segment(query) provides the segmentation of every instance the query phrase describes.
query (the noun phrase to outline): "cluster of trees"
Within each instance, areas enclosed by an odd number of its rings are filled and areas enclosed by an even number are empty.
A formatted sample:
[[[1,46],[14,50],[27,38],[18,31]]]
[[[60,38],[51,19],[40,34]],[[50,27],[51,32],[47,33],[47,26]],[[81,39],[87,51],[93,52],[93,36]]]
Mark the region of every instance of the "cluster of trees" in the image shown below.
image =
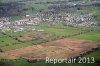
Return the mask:
[[[1,18],[3,16],[17,16],[22,14],[22,7],[21,6],[23,5],[15,2],[11,2],[13,3],[0,3],[0,14]]]

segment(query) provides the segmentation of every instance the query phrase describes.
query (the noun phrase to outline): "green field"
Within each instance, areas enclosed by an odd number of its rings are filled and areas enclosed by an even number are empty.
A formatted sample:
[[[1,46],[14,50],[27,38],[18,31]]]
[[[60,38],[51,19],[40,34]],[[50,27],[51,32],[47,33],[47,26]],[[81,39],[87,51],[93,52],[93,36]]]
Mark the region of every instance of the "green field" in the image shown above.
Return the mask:
[[[100,59],[100,50],[97,51],[92,53],[91,53],[85,56],[88,57],[94,57],[96,59]]]
[[[59,64],[61,63],[57,64],[46,64],[44,61],[35,63],[28,63],[27,61],[23,60],[17,60],[15,61],[5,61],[7,62],[2,61],[0,62],[0,66],[99,66],[99,64],[80,64],[74,63],[72,64],[68,63],[70,64],[65,63],[61,64],[63,63]]]
[[[1,32],[0,35],[0,47],[7,45],[12,45],[13,43],[17,43],[19,41],[17,41],[12,38],[2,34]]]
[[[100,27],[94,28],[95,30],[95,31],[88,33],[76,36],[75,37],[75,38],[87,40],[90,40],[98,42],[100,41],[100,28],[99,30]]]

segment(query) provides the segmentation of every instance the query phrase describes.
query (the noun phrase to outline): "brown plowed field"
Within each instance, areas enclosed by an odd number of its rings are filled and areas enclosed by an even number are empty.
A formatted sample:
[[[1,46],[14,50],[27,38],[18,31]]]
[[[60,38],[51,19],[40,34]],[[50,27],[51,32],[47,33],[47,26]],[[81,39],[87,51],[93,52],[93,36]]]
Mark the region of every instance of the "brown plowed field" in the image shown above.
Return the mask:
[[[45,57],[56,58],[64,58],[68,57],[66,58],[78,56],[81,54],[83,54],[89,51],[90,51],[95,48],[98,48],[98,46],[91,44],[90,41],[81,40],[73,39],[62,39],[60,40],[52,41],[45,43],[39,44],[41,45],[36,45],[23,48],[14,50],[9,52],[7,52],[7,56],[12,59],[15,59],[21,57],[29,60],[30,58],[31,60],[38,59],[45,59]]]
[[[35,40],[35,38],[27,37],[20,37],[17,39],[23,42],[25,42]]]

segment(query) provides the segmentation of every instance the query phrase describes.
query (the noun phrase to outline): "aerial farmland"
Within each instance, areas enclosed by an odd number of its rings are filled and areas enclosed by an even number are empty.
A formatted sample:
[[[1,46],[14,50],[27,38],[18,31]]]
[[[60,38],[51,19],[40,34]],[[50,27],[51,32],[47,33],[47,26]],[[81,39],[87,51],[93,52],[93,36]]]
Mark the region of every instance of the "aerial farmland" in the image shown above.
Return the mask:
[[[79,66],[84,65],[93,65],[91,66],[99,65],[100,61],[100,1],[98,0],[42,0],[44,1],[38,0],[11,0],[5,1],[7,0],[1,0],[0,3],[0,66],[67,66],[65,65],[72,66],[77,66],[79,63]],[[74,60],[74,61],[69,60],[71,59]],[[67,58],[67,62],[66,60]]]

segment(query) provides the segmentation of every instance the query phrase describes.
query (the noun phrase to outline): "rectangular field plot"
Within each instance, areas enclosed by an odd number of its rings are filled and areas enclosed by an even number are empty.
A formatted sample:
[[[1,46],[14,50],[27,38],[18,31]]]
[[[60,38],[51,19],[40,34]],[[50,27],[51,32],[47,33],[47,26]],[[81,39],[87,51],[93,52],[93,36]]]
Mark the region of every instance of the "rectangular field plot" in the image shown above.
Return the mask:
[[[14,50],[7,52],[8,58],[13,59],[15,59],[21,57],[26,59],[30,61],[38,60],[42,60],[40,59],[44,60],[46,55],[48,57],[50,58],[54,58],[59,59],[68,57],[66,58],[69,58],[78,56],[82,56],[81,55],[86,53],[90,51],[92,51],[100,47],[97,46],[89,43],[91,42],[89,41],[82,40],[72,39],[61,39],[59,40],[52,41],[44,43],[43,43],[39,45],[36,45],[27,47]]]
[[[26,31],[28,32],[24,31],[19,32],[9,31],[7,34],[11,36],[16,38],[22,36],[26,36],[31,35],[36,33],[37,32],[29,31],[31,32]]]
[[[3,35],[1,32],[0,34],[0,47],[3,46],[7,45],[11,45],[18,42],[19,41],[17,41],[10,37],[6,35]]]
[[[84,34],[78,35],[73,38],[75,38],[87,40],[90,40],[98,42],[100,41],[100,27],[96,28],[95,29],[93,32],[91,32]]]

